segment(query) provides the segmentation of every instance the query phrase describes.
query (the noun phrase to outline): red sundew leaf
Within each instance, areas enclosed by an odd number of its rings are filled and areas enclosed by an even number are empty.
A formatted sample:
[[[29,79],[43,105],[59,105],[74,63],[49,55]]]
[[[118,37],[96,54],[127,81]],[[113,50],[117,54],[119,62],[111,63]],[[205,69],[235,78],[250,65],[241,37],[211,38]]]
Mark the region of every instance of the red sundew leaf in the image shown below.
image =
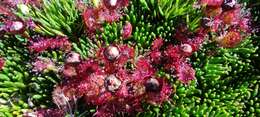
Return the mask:
[[[148,60],[144,58],[139,58],[136,64],[136,70],[140,71],[142,74],[147,74],[147,76],[150,76],[154,74],[155,72],[154,68],[152,66]]]
[[[123,45],[119,47],[120,51],[120,56],[118,60],[117,61],[118,66],[122,66],[126,64],[125,63],[129,60],[133,59],[135,54],[134,48],[130,47],[127,45]]]
[[[212,24],[210,28],[210,31],[213,32],[217,32],[221,24],[222,25],[223,25],[222,20],[218,17],[217,17],[213,19]]]
[[[125,69],[120,69],[117,71],[118,72],[113,75],[116,77],[113,77],[118,79],[112,79],[110,80],[114,80],[115,83],[113,85],[113,81],[110,82],[113,87],[115,88],[115,86],[117,86],[119,87],[115,89],[113,93],[113,96],[116,98],[122,99],[124,98],[128,98],[129,94],[128,93],[127,83],[132,80],[130,77],[130,76]],[[111,92],[111,89],[110,91],[108,87],[107,90]],[[118,82],[115,82],[116,81]],[[116,84],[118,85],[115,85]]]
[[[221,15],[222,11],[223,11],[221,7],[209,6],[208,6],[203,10],[204,14],[208,17],[216,17],[220,15]]]
[[[130,80],[131,80],[133,79],[125,78],[124,77],[124,81],[123,79],[120,87],[118,90],[117,92],[116,90],[115,96],[119,98],[130,98],[131,96],[130,95],[132,94],[129,94],[129,89],[128,84]]]
[[[69,42],[67,37],[59,37],[59,36],[55,38],[45,38],[41,37],[36,41],[38,42],[31,41],[31,45],[28,47],[30,51],[30,52],[39,53],[40,53],[47,50],[48,49],[60,49],[66,51],[70,51],[71,49],[71,43]]]
[[[14,17],[14,14],[8,10],[10,8],[6,8],[8,7],[1,4],[0,7],[0,14],[11,17]],[[2,20],[1,18],[0,21]],[[5,20],[4,18],[3,20]]]
[[[236,6],[236,8],[228,11],[226,11],[221,14],[221,18],[223,22],[223,23],[228,24],[233,24],[231,25],[235,24],[239,24],[238,23],[240,19],[241,14],[240,11],[241,10],[240,6]]]
[[[125,69],[121,68],[122,69],[117,70],[116,76],[122,81],[127,80],[129,79],[129,75]]]
[[[133,47],[129,47],[128,45],[123,45],[119,47],[121,52],[122,56],[124,56],[130,59],[132,59],[134,56],[135,52]]]
[[[151,51],[152,50],[158,50],[163,46],[164,42],[165,41],[161,38],[156,38],[152,43]]]
[[[135,108],[125,102],[121,102],[115,103],[117,102],[110,102],[112,103],[108,103],[104,105],[100,106],[97,108],[97,112],[94,115],[94,116],[99,117],[116,117],[116,114],[121,112],[134,112]],[[132,113],[128,113],[130,114]]]
[[[239,24],[239,26],[240,30],[244,32],[251,33],[252,31],[250,24],[250,18],[246,17],[242,18],[241,18],[238,24]]]
[[[180,80],[182,83],[187,84],[190,82],[190,81],[195,79],[195,71],[188,63],[184,62],[178,62],[180,63],[176,64],[176,73],[179,81]]]
[[[139,80],[140,82],[144,82],[145,79],[152,77],[155,73],[156,72],[155,70],[147,59],[143,58],[139,58],[137,62],[136,63],[136,70],[134,71],[132,76],[134,80]]]
[[[230,48],[234,47],[239,44],[242,40],[244,38],[242,38],[240,33],[235,31],[228,31],[230,32],[226,32],[228,33],[222,36],[217,39],[218,44],[223,47]]]
[[[115,96],[118,98],[128,98],[129,96],[129,94],[126,86],[126,82],[123,82],[120,87],[118,91],[116,91]]]
[[[166,70],[173,71],[178,63],[182,61],[185,61],[186,58],[190,56],[196,51],[200,48],[201,45],[204,41],[204,39],[207,33],[207,30],[203,28],[199,28],[194,34],[189,34],[191,35],[193,35],[189,38],[185,36],[181,43],[182,43],[181,45],[177,45],[173,46],[174,45],[168,45],[162,52],[158,50],[151,51],[149,55],[152,62],[158,64],[162,64]],[[186,32],[185,30],[184,32]],[[161,62],[163,63],[160,63]]]
[[[98,117],[112,117],[116,116],[114,114],[116,113],[113,113],[106,109],[110,107],[106,107],[102,106],[98,108],[96,112],[95,112],[93,116]]]
[[[127,7],[129,4],[129,0],[120,0],[120,7]]]
[[[136,68],[137,70],[141,70],[150,71],[148,70],[152,69],[152,67],[147,59],[146,59],[142,57],[143,58],[139,58],[136,64]]]
[[[81,87],[81,88],[85,90],[80,90],[80,92],[84,92],[84,99],[86,102],[88,104],[101,105],[108,102],[108,101],[112,99],[112,96],[110,92],[106,92],[105,89],[100,89],[100,87],[93,82],[89,81],[91,82],[85,82],[85,88]]]
[[[90,60],[82,61],[76,68],[77,74],[79,74],[79,77],[82,78],[87,77],[92,74],[95,73],[99,73],[101,71],[99,66],[97,62],[91,59]]]
[[[105,77],[107,76],[101,75],[93,75],[83,82],[81,80],[81,82],[79,86],[79,92],[82,92],[84,96],[84,98],[87,104],[101,105],[105,104],[109,102],[113,99],[111,92],[107,91],[105,85]]]
[[[121,16],[121,14],[117,11],[110,11],[106,9],[99,9],[98,16],[98,21],[102,22],[107,21],[105,22],[111,23],[119,20]]]
[[[203,30],[203,29],[201,30],[204,32],[197,32],[197,33],[194,38],[191,39],[183,43],[185,44],[185,43],[190,45],[192,48],[192,53],[198,50],[199,50],[200,47],[203,42],[204,42],[206,34]]]
[[[161,60],[162,54],[161,52],[156,50],[157,51],[151,51],[149,55],[152,62],[156,64],[160,64]]]
[[[122,112],[133,113],[142,111],[142,107],[141,105],[144,101],[155,104],[160,104],[164,101],[167,100],[171,89],[164,83],[163,79],[159,79],[160,84],[160,88],[159,92],[149,93],[146,92],[144,84],[147,79],[153,77],[155,70],[146,58],[139,58],[136,64],[136,68],[135,73],[131,73],[127,71],[122,67],[118,68],[116,72],[112,73],[102,72],[104,68],[100,67],[94,59],[84,61],[78,64],[75,64],[78,72],[77,76],[78,78],[68,79],[54,90],[53,95],[53,99],[57,105],[64,108],[69,102],[73,101],[74,97],[79,98],[82,96],[86,103],[89,104],[98,106],[98,109],[94,116],[102,116],[104,115],[115,116],[117,112]],[[120,46],[120,49],[127,49],[122,53],[123,55],[132,58],[134,54],[129,54],[131,50],[128,46]],[[153,98],[149,96],[154,96]]]
[[[221,6],[224,0],[200,0],[200,2],[199,0],[200,4],[210,6]]]
[[[134,73],[131,78],[132,78],[131,80],[127,82],[123,88],[126,88],[128,95],[127,93],[128,98],[132,98],[137,101],[137,100],[141,100],[143,96],[146,92],[145,91],[145,86],[143,85],[145,81],[144,77],[141,77],[137,76],[140,78],[136,78],[136,76]]]
[[[125,39],[129,38],[131,36],[132,32],[132,27],[131,23],[127,22],[123,27],[122,32],[122,37]]]
[[[61,72],[62,72],[62,75],[67,78],[69,78],[77,76],[77,74],[75,66],[71,65],[66,65],[68,64],[64,65],[64,67]]]
[[[83,19],[85,24],[87,28],[87,31],[91,33],[95,32],[96,30],[101,28],[101,26],[99,22],[98,21],[98,16],[99,12],[98,14],[99,11],[95,9],[91,8],[87,8],[83,13]]]
[[[121,16],[122,16],[120,12],[116,10],[109,10],[105,8],[101,8],[103,7],[99,8],[87,8],[83,13],[83,19],[87,29],[87,32],[91,33],[95,33],[96,30],[100,30],[102,28],[102,24],[105,22],[111,23],[119,20]]]
[[[119,68],[115,63],[111,62],[106,62],[105,65],[105,72],[108,74],[112,74],[116,72]]]
[[[0,70],[2,70],[5,64],[5,60],[2,58],[0,58]]]
[[[183,41],[189,40],[188,39],[187,34],[178,30],[177,30],[174,36],[174,38],[182,42]]]
[[[110,102],[114,99],[114,96],[110,93],[112,92],[106,92],[102,93],[101,95],[99,95],[97,99],[93,100],[93,104],[97,105],[101,105],[106,104]]]
[[[131,100],[126,99],[125,101],[125,99],[119,100],[118,98],[118,100],[110,102],[106,104],[99,106],[96,113],[95,112],[94,116],[102,117],[107,116],[112,117],[116,116],[116,114],[121,112],[126,113],[126,112],[131,115],[133,115],[137,112],[141,112],[142,111],[141,100],[137,99]]]
[[[177,28],[175,33],[173,37],[173,38],[179,40],[177,41],[183,42],[189,40],[189,38],[193,36],[193,34],[188,28],[186,24],[181,23]]]
[[[164,50],[164,55],[165,55],[167,60],[174,62],[179,61],[177,60],[181,59],[181,53],[180,55],[181,51],[180,48],[178,46],[174,46],[170,45],[168,46],[167,47],[165,51]]]

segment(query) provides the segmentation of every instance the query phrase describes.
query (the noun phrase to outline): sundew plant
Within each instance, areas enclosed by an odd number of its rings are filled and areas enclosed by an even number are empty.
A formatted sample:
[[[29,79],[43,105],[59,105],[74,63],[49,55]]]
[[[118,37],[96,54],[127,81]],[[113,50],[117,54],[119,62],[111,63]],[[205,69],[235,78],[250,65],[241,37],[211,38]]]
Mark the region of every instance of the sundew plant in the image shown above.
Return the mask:
[[[0,0],[0,117],[127,117],[234,117],[256,117],[260,115],[260,18],[260,0],[255,0]]]

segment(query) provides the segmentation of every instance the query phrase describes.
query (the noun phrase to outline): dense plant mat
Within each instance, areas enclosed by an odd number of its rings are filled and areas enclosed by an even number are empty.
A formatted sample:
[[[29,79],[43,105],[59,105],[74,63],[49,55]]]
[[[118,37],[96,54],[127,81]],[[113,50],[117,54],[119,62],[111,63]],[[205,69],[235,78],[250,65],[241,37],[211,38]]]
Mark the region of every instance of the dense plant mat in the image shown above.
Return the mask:
[[[259,91],[260,79],[260,18],[260,0],[0,0],[0,117],[86,117],[91,116],[104,117],[129,116],[152,117],[193,116],[226,117],[237,116],[256,117],[260,115],[260,95]]]

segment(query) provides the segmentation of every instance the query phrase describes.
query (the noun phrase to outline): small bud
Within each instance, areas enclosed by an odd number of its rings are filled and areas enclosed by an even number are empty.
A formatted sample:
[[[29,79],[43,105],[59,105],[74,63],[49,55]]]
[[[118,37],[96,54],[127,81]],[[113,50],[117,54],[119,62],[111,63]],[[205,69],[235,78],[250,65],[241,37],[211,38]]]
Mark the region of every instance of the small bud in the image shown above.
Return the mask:
[[[106,58],[107,59],[111,61],[113,61],[117,59],[120,55],[119,49],[115,46],[110,46],[106,48],[104,52],[104,54]]]
[[[201,24],[204,28],[208,28],[212,26],[213,24],[213,23],[210,18],[206,17],[202,18]]]
[[[66,58],[65,62],[68,63],[79,63],[80,61],[80,54],[79,54],[75,52],[71,52],[67,54],[66,57]]]
[[[223,0],[200,0],[200,4],[204,5],[213,6],[217,6],[215,7],[220,6],[221,6],[221,5],[223,2]]]
[[[182,44],[181,46],[181,50],[186,53],[192,53],[193,49],[192,49],[191,45],[187,44]]]
[[[114,75],[110,75],[106,77],[105,80],[105,86],[108,91],[113,92],[114,92],[119,89],[120,85],[121,85],[121,81]]]
[[[206,9],[203,10],[204,14],[208,17],[215,17],[221,15],[221,14],[223,11],[221,7],[217,7],[207,6]]]
[[[154,78],[151,78],[147,80],[145,84],[146,91],[151,92],[155,92],[159,91],[160,85],[160,84],[158,80]]]
[[[229,31],[228,33],[217,38],[216,40],[220,46],[228,48],[231,48],[237,46],[242,40],[242,38],[239,32],[233,31]]]
[[[118,1],[116,0],[103,0],[103,2],[106,7],[107,8],[112,10],[116,8],[118,4]]]
[[[23,26],[24,26],[22,22],[18,21],[17,21],[13,22],[13,23],[11,27],[11,30],[17,31],[23,28]]]
[[[111,6],[116,6],[117,2],[117,0],[110,0],[110,2],[109,2]]]
[[[7,21],[5,24],[5,29],[7,32],[12,34],[23,33],[24,29],[25,31],[25,26],[23,22],[19,21]]]
[[[236,0],[224,0],[223,4],[222,5],[223,10],[229,10],[234,9],[236,4],[237,4]]]

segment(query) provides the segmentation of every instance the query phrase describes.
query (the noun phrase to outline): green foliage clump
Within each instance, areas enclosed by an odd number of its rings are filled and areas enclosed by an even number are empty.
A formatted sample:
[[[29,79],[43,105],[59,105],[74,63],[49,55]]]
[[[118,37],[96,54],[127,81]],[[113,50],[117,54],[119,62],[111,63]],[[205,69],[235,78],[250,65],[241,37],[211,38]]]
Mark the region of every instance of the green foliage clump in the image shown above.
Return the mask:
[[[53,89],[53,86],[59,82],[59,77],[52,72],[44,73],[40,75],[31,72],[32,67],[31,64],[33,57],[29,57],[31,56],[26,46],[27,40],[17,35],[15,36],[6,36],[0,39],[0,53],[1,57],[6,61],[3,68],[0,72],[0,98],[1,102],[0,111],[0,116],[8,117],[17,116],[22,116],[23,112],[31,108],[39,107],[48,107],[53,105],[51,97],[51,93]],[[59,53],[54,51],[52,52],[46,52],[41,55],[44,57],[50,57],[53,61],[57,61],[57,63],[62,62],[59,60],[63,60],[63,56]]]
[[[161,37],[168,41],[176,41],[173,39],[173,35],[176,30],[177,27],[181,24],[187,24],[189,29],[192,30],[196,30],[198,27],[200,23],[200,18],[202,15],[199,9],[194,8],[190,7],[193,5],[194,1],[192,1],[188,0],[187,2],[183,2],[178,0],[176,1],[170,1],[172,0],[167,1],[168,4],[165,3],[165,1],[147,0],[134,0],[130,2],[130,4],[126,10],[126,14],[123,19],[124,20],[130,22],[133,26],[132,38],[130,38],[130,40],[135,41],[137,44],[139,48],[148,48],[156,37]],[[170,17],[161,17],[166,15],[168,16],[172,16]],[[167,7],[170,9],[165,9]],[[164,10],[166,11],[161,11]]]
[[[29,78],[29,74],[27,68],[25,68],[26,64],[25,62],[28,58],[28,52],[26,49],[22,49],[20,48],[25,42],[25,40],[18,37],[7,37],[9,36],[1,38],[0,43],[0,55],[5,61],[4,67],[3,68],[0,72],[0,98],[1,102],[0,107],[0,116],[6,116],[11,117],[14,115],[18,116],[19,114],[21,117],[22,109],[28,108],[28,105],[26,101],[26,95],[25,97],[26,91],[26,82],[28,82]]]
[[[83,37],[80,37],[79,42],[73,42],[72,44],[73,48],[73,52],[74,51],[80,54],[83,59],[86,59],[88,57],[95,56],[95,52],[97,51],[99,45],[100,47],[101,43],[98,41],[94,41],[85,36],[81,36]]]
[[[79,33],[82,27],[82,23],[78,23],[80,19],[80,15],[76,5],[76,1],[72,0],[50,0],[52,1],[47,0],[43,0],[43,4],[42,4],[41,8],[40,8],[33,6],[29,6],[31,11],[27,14],[22,14],[22,12],[18,12],[18,16],[19,16],[26,19],[31,19],[36,22],[40,24],[35,29],[35,31],[43,34],[53,36],[58,35],[65,36],[65,35],[74,37],[74,35]]]

